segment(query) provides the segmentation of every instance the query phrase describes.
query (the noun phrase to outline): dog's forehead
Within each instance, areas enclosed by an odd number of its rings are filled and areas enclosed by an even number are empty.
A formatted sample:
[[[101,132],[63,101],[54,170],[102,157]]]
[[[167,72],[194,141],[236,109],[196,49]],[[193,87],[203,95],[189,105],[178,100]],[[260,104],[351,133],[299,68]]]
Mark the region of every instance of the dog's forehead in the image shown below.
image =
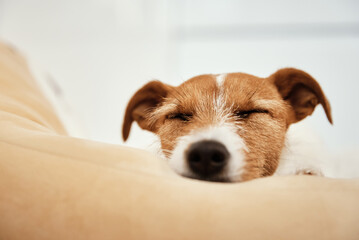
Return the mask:
[[[174,88],[167,96],[163,109],[170,111],[172,109],[183,111],[202,113],[210,113],[214,111],[222,111],[226,109],[229,111],[237,109],[241,109],[244,110],[264,106],[263,103],[267,103],[275,101],[277,106],[280,98],[279,94],[274,85],[269,82],[268,79],[256,77],[248,74],[240,73],[230,73],[228,74],[212,74],[196,76],[188,80],[179,86]]]
[[[273,95],[274,86],[266,79],[243,73],[229,73],[227,74],[210,74],[197,76],[190,79],[185,82],[176,88],[176,93],[189,97],[200,97],[211,96],[219,91],[224,94],[228,97],[234,97],[237,99],[241,99],[245,100],[250,93],[255,93],[261,97],[267,98]]]
[[[178,90],[188,90],[188,88],[196,89],[200,89],[204,90],[211,91],[215,89],[217,85],[216,83],[217,75],[211,74],[204,74],[206,75],[201,75],[193,77],[186,81],[178,87]]]
[[[247,74],[243,73],[231,73],[225,75],[225,77],[221,76],[221,74],[219,78],[224,78],[222,84],[218,87],[223,88],[228,97],[234,97],[238,99],[246,100],[249,98],[255,98],[253,99],[260,98],[269,99],[278,98],[279,96],[275,87],[268,79],[262,78]]]

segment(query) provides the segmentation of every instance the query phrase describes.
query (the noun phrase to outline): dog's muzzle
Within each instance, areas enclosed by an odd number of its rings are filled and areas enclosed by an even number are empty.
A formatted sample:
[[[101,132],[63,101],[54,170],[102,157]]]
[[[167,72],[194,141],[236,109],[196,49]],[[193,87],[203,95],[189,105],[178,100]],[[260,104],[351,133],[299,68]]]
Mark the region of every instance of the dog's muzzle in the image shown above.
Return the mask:
[[[186,155],[188,165],[192,172],[197,175],[201,179],[210,180],[216,177],[216,175],[220,174],[227,164],[229,159],[230,155],[226,147],[221,143],[216,141],[210,140],[205,140],[199,142],[193,143],[189,148]]]

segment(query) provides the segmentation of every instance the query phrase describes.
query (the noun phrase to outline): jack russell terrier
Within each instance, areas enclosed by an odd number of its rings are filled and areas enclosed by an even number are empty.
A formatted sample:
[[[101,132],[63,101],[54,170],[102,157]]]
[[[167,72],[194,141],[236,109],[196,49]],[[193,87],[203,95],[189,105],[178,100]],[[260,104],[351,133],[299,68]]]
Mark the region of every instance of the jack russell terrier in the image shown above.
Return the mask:
[[[266,78],[257,77],[243,73],[234,73],[215,75],[201,75],[190,79],[176,88],[158,81],[151,81],[136,92],[129,102],[125,114],[122,132],[124,141],[128,138],[132,123],[136,121],[141,128],[155,133],[160,139],[162,151],[172,169],[179,174],[186,177],[210,181],[227,182],[239,182],[272,175],[281,175],[277,170],[285,144],[286,133],[290,125],[299,121],[312,114],[318,104],[322,105],[330,123],[332,123],[331,109],[329,103],[320,86],[315,79],[305,72],[294,68],[283,68]],[[309,174],[320,175],[320,170],[310,169],[305,171],[293,169],[295,174]]]

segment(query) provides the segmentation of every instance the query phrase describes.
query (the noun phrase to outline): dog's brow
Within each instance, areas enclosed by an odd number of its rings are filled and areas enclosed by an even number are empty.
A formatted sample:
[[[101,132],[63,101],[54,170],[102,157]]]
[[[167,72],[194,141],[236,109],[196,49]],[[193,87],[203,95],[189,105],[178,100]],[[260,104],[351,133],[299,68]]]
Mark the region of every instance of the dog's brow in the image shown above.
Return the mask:
[[[264,109],[271,110],[275,110],[281,107],[281,102],[276,100],[263,99],[259,99],[252,102],[254,108]]]
[[[258,90],[258,89],[259,88],[255,89],[256,90],[251,93],[250,94],[249,101],[250,101]]]
[[[156,109],[153,113],[153,115],[164,115],[174,111],[177,110],[178,106],[177,104],[173,103],[168,103],[166,104],[165,104]]]

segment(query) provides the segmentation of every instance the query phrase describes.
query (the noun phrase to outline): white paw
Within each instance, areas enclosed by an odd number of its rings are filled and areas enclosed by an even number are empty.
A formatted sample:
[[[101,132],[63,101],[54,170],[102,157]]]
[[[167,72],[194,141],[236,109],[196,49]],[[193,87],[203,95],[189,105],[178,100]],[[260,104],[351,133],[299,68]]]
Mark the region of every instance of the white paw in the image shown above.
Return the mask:
[[[323,176],[323,174],[320,170],[314,169],[300,169],[302,170],[297,170],[295,174],[298,175],[310,175],[319,176]]]

